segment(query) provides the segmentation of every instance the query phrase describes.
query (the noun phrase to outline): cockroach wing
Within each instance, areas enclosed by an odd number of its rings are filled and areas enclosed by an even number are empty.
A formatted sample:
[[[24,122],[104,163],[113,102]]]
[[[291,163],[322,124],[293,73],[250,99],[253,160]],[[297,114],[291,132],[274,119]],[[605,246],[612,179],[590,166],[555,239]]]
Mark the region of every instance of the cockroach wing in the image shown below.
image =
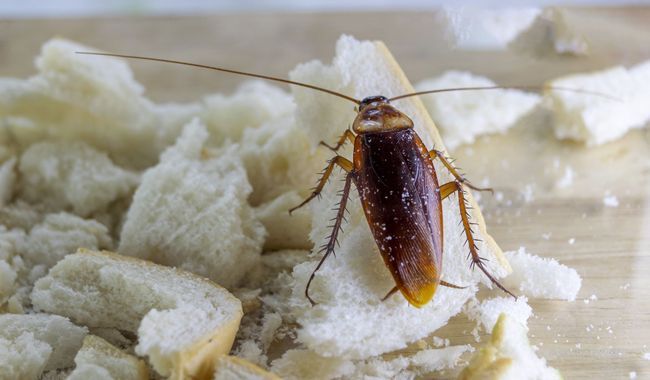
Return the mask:
[[[405,129],[397,131],[361,134],[355,140],[354,163],[355,182],[359,192],[366,218],[385,263],[394,278],[396,285],[408,302],[417,307],[421,307],[431,300],[439,283],[442,262],[443,242],[441,198],[438,189],[438,181],[427,150],[413,129]]]

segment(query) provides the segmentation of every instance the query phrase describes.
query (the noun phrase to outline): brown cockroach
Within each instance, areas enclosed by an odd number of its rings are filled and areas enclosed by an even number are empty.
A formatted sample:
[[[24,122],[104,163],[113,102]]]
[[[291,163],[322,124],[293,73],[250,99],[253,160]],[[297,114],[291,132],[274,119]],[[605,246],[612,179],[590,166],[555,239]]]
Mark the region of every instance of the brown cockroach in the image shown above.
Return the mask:
[[[345,131],[334,147],[322,142],[320,143],[336,152],[348,141],[354,144],[352,161],[337,154],[331,159],[311,195],[289,213],[303,206],[320,194],[335,166],[341,167],[346,173],[344,186],[331,233],[326,244],[322,248],[323,256],[310,276],[305,289],[305,295],[312,305],[316,304],[309,295],[309,287],[316,273],[334,250],[341,227],[352,183],[357,187],[366,218],[385,263],[392,275],[396,285],[383,299],[387,298],[399,290],[408,302],[415,307],[422,307],[432,299],[439,285],[455,288],[463,288],[441,280],[443,245],[443,200],[456,192],[462,222],[468,245],[472,268],[477,267],[498,287],[510,295],[515,296],[495,279],[486,268],[472,233],[464,187],[480,191],[491,190],[474,187],[457,170],[441,151],[427,149],[415,131],[412,120],[392,105],[392,101],[408,97],[434,93],[467,90],[487,90],[505,88],[540,89],[540,86],[505,86],[471,87],[416,92],[389,98],[382,96],[370,96],[361,100],[324,88],[280,78],[188,62],[138,56],[106,53],[77,52],[81,54],[98,55],[172,63],[202,68],[285,83],[308,88],[342,98],[354,103],[359,108],[351,129]],[[438,159],[455,179],[440,185],[433,161]],[[567,88],[545,87],[549,89],[571,91],[600,95],[592,92]]]

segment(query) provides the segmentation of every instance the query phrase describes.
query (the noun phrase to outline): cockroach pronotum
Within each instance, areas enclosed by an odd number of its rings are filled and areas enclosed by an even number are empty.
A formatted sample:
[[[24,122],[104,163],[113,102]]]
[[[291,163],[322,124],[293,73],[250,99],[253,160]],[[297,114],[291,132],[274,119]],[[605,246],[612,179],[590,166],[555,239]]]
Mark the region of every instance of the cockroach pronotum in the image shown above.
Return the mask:
[[[457,170],[441,151],[427,149],[415,131],[412,120],[392,105],[392,101],[408,97],[434,93],[465,90],[488,90],[502,88],[540,89],[536,86],[505,86],[469,87],[415,92],[394,97],[370,96],[361,100],[321,87],[280,78],[211,66],[180,61],[138,56],[106,53],[77,52],[81,54],[99,55],[179,64],[285,83],[308,88],[342,98],[354,103],[359,108],[351,129],[345,131],[334,146],[320,142],[335,152],[335,156],[330,160],[312,194],[289,212],[305,205],[320,194],[336,165],[346,172],[344,186],[331,233],[321,251],[323,255],[307,282],[305,295],[312,305],[316,304],[309,294],[309,287],[316,273],[325,261],[334,251],[338,235],[341,229],[347,202],[352,184],[357,188],[366,218],[380,252],[397,285],[382,299],[386,299],[399,290],[408,302],[415,307],[422,307],[432,299],[439,285],[455,288],[463,288],[441,280],[443,241],[442,201],[456,192],[462,223],[468,244],[471,261],[470,267],[477,267],[498,287],[512,296],[516,297],[495,279],[486,268],[473,237],[465,195],[465,186],[478,191],[491,190],[478,188],[470,184]],[[433,161],[438,159],[455,179],[440,185]],[[338,150],[348,141],[354,145],[352,162],[339,154]],[[568,88],[546,87],[551,89],[602,95],[593,92]]]

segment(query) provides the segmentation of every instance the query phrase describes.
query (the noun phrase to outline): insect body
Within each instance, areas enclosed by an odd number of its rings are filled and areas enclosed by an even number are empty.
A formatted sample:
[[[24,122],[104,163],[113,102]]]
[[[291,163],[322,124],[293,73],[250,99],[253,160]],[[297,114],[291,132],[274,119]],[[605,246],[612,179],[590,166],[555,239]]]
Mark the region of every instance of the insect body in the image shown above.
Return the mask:
[[[339,166],[347,173],[341,199],[332,232],[324,249],[324,255],[308,282],[305,293],[311,304],[315,303],[309,295],[308,290],[315,274],[329,254],[333,253],[352,183],[357,187],[366,218],[385,263],[397,284],[385,298],[399,290],[409,303],[417,307],[426,305],[434,295],[438,285],[458,287],[441,280],[443,244],[442,200],[452,194],[457,192],[462,220],[468,242],[473,265],[477,266],[499,287],[510,294],[486,269],[476,247],[468,217],[463,188],[465,181],[439,151],[428,151],[413,128],[412,120],[391,105],[389,100],[381,95],[363,99],[353,125],[353,131],[347,130],[333,149],[337,150],[348,140],[354,142],[353,161],[337,155],[332,159],[311,196],[291,211],[304,205],[320,193],[335,165]],[[433,164],[434,159],[440,159],[454,177],[453,181],[440,185]]]

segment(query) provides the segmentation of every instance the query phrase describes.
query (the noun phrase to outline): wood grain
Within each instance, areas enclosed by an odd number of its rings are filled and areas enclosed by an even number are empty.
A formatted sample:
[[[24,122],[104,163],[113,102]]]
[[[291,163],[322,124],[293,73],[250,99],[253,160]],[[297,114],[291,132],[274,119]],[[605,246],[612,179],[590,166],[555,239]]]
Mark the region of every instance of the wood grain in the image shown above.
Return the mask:
[[[634,370],[640,379],[650,377],[650,361],[642,358],[650,349],[650,302],[646,293],[650,286],[650,173],[650,136],[647,130],[638,130],[615,142],[594,149],[553,138],[549,119],[540,114],[521,121],[508,135],[484,137],[471,146],[460,147],[453,153],[477,185],[486,180],[504,196],[501,201],[483,195],[481,200],[490,232],[505,251],[524,246],[533,253],[554,258],[577,269],[584,280],[577,302],[531,300],[535,315],[530,321],[530,337],[550,363],[561,370],[566,379],[621,379]],[[334,44],[340,33],[350,33],[361,39],[383,39],[414,82],[450,69],[465,69],[488,76],[503,84],[538,84],[555,76],[621,64],[630,65],[650,58],[650,8],[610,9],[573,9],[569,18],[591,43],[590,57],[538,60],[502,52],[468,52],[449,49],[435,13],[269,14],[228,14],[197,17],[113,18],[74,20],[0,20],[0,75],[26,77],[35,71],[29,64],[43,42],[54,36],[62,36],[108,51],[176,58],[283,76],[297,63],[315,58],[331,60]],[[238,78],[171,66],[132,62],[137,79],[146,85],[149,95],[159,101],[189,101],[209,92],[229,92],[240,82]],[[451,339],[452,344],[475,343],[470,333],[474,325],[458,316],[453,324],[434,334]],[[556,185],[568,166],[576,173],[572,185],[563,188]],[[617,196],[621,205],[615,208],[604,206],[603,197],[608,193]],[[527,203],[522,191],[532,189],[532,200]],[[442,378],[454,378],[455,371],[436,374]]]

